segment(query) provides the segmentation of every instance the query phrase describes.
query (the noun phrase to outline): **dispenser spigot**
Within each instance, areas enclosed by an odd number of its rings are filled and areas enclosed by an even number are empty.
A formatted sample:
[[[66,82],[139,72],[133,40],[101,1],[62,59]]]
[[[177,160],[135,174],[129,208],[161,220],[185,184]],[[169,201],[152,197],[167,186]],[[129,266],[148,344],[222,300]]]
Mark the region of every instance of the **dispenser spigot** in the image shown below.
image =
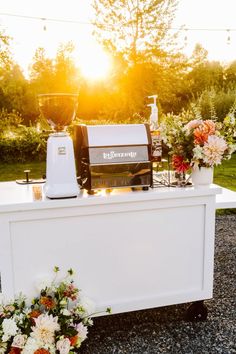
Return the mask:
[[[152,105],[153,103],[156,107],[156,103],[158,96],[157,94],[155,95],[148,96],[148,98],[153,98],[153,102]],[[148,106],[150,106],[149,104]]]
[[[156,100],[157,100],[158,95],[157,94],[155,95],[148,96],[148,98],[152,98],[154,102],[149,104],[146,106],[151,107],[150,124],[151,130],[156,130],[158,127],[158,109]]]

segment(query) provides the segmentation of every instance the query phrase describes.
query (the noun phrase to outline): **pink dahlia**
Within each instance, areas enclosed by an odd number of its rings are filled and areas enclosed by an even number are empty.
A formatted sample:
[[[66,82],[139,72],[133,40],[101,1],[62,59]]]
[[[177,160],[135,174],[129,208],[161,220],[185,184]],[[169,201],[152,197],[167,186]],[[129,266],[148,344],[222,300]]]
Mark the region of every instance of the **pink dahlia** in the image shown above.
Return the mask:
[[[198,127],[202,122],[202,120],[196,119],[190,121],[185,125],[185,129],[188,130],[194,129]]]
[[[211,135],[210,137],[209,135],[207,142],[204,144],[203,151],[204,156],[203,161],[207,164],[211,166],[220,164],[224,153],[227,148],[227,144],[225,140],[221,137],[215,136],[216,135]]]

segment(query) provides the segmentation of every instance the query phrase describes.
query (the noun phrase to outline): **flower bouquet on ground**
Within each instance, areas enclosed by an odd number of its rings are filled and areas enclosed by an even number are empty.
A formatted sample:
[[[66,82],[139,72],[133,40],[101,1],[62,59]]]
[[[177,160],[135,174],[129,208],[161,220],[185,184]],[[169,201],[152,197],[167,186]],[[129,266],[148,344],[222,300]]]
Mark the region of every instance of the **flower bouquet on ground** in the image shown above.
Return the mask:
[[[162,139],[169,149],[169,154],[171,155],[172,167],[178,174],[184,174],[189,171],[190,172],[197,167],[209,167],[211,168],[222,163],[222,159],[230,159],[232,154],[236,149],[236,144],[234,143],[234,139],[236,132],[236,124],[234,114],[233,112],[226,117],[223,122],[219,122],[209,119],[210,120],[196,119],[189,119],[188,114],[186,113],[179,116],[167,115],[166,120],[162,123],[161,128]]]
[[[0,354],[57,354],[78,353],[82,342],[87,338],[88,331],[88,327],[93,325],[91,317],[94,313],[94,303],[90,300],[81,296],[80,291],[74,284],[72,277],[73,273],[72,269],[68,270],[67,276],[60,281],[56,280],[60,268],[54,267],[55,277],[53,281],[41,289],[38,297],[33,299],[31,306],[26,306],[26,298],[20,295],[17,299],[5,305],[0,305]],[[110,313],[110,308],[107,308],[106,312]]]

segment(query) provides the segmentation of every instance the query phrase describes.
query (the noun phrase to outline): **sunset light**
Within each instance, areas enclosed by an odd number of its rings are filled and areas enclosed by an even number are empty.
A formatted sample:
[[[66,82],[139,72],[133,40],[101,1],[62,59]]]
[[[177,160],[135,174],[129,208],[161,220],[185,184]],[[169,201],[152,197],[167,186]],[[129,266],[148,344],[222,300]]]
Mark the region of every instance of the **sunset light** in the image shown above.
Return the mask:
[[[235,277],[236,191],[236,0],[1,0],[0,5],[0,354],[15,354],[142,353],[197,354],[236,353],[233,339],[235,311],[234,303]],[[88,333],[93,324],[99,327]],[[82,284],[77,288],[78,279]]]
[[[79,51],[80,56],[77,60],[80,64],[80,68],[83,75],[87,78],[96,80],[106,77],[109,72],[110,63],[109,59],[100,46],[95,41],[92,34],[93,29],[92,22],[92,14],[91,1],[68,0],[67,4],[57,3],[55,11],[55,3],[42,0],[39,4],[28,0],[22,0],[20,3],[15,0],[9,0],[6,4],[1,4],[0,11],[1,15],[0,17],[2,26],[6,29],[6,33],[14,39],[11,44],[14,57],[27,75],[28,67],[31,62],[37,48],[44,47],[49,57],[54,57],[57,50],[60,44],[71,41],[75,47],[75,51]],[[181,0],[177,9],[173,27],[177,29],[183,26],[187,30],[180,30],[179,44],[184,46],[184,53],[190,56],[194,49],[196,43],[200,43],[208,52],[209,56],[209,60],[219,60],[225,62],[232,61],[235,55],[236,35],[234,23],[234,0],[225,0],[223,8],[221,4],[221,1],[217,2],[213,0],[198,0],[200,1]],[[214,5],[214,16],[210,16],[212,9]]]
[[[102,50],[102,48],[94,43],[94,44],[88,47],[87,46],[85,51],[80,53],[78,57],[78,65],[82,75],[85,79],[92,80],[94,81],[103,79],[107,77],[108,76],[111,69],[111,60],[109,56]]]
[[[235,58],[236,39],[235,22],[235,8],[236,4],[235,0],[216,1],[214,0],[180,0],[173,26],[179,28],[184,25],[185,30],[181,31],[179,40],[184,46],[184,53],[191,57],[191,55],[197,42],[200,43],[208,52],[208,56],[209,60],[217,60],[223,62],[232,62]]]

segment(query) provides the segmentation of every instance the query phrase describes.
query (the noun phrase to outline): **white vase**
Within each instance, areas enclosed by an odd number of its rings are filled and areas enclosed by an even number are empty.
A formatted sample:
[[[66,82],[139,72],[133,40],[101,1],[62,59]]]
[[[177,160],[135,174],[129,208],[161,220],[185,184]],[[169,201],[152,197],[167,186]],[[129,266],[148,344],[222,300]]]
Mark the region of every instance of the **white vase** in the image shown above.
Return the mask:
[[[213,171],[214,171],[213,167],[194,167],[192,170],[191,176],[193,185],[196,186],[209,186],[212,182],[213,184]]]

